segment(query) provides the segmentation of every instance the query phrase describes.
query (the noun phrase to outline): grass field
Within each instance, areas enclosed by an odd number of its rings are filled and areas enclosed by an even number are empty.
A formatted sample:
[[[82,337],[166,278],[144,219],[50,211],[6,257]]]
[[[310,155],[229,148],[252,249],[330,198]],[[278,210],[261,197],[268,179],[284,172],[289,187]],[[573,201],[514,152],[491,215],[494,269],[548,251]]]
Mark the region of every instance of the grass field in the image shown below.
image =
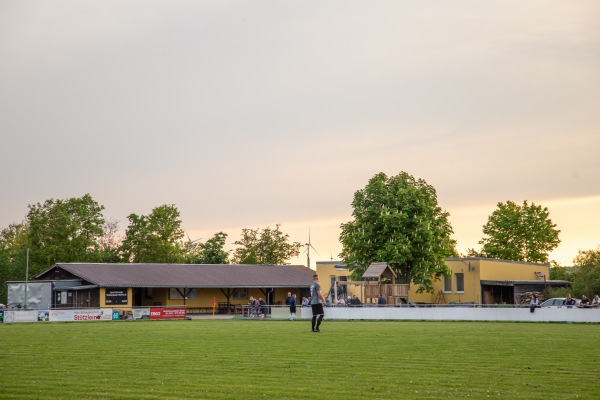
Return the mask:
[[[592,324],[429,322],[354,322],[324,321],[321,334],[311,333],[309,321],[192,320],[188,321],[144,321],[0,324],[0,399],[260,399],[462,399],[466,398],[541,399],[600,399],[600,326]]]

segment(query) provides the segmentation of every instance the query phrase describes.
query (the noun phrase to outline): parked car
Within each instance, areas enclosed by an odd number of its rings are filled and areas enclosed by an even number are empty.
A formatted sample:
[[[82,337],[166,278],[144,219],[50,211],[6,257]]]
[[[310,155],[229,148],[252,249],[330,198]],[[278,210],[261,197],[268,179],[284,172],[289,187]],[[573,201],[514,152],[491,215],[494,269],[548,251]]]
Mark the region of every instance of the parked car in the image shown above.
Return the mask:
[[[541,305],[541,307],[551,307],[553,308],[566,307],[566,305],[564,305],[565,299],[566,298],[552,298],[545,300]],[[575,307],[579,307],[581,300],[579,299],[573,299],[577,302],[576,303]]]

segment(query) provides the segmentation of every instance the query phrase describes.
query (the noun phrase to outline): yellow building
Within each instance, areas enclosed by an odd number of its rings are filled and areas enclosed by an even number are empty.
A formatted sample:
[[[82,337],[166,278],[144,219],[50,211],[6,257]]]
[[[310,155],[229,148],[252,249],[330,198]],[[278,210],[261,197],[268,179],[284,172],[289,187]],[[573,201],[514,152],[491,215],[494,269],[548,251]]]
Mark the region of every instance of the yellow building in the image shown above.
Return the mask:
[[[549,264],[532,263],[473,257],[474,258],[446,258],[446,263],[452,272],[451,276],[433,283],[434,293],[417,293],[420,285],[410,284],[408,301],[418,303],[440,304],[461,303],[490,304],[518,304],[526,292],[537,292],[546,293],[547,288],[553,286],[567,286],[569,281],[549,281],[550,269]],[[350,271],[340,262],[317,262],[317,272],[320,276],[323,287],[326,281],[331,285],[337,278],[341,282],[349,280]],[[356,294],[364,302],[362,285],[347,285],[350,295]]]
[[[332,298],[332,290],[337,289],[337,299],[346,299],[347,297],[356,295],[362,301],[363,297],[361,287],[360,285],[348,284],[347,283],[350,279],[350,272],[346,266],[340,261],[316,261],[316,270],[320,281],[322,292],[325,295],[335,304],[335,294]]]

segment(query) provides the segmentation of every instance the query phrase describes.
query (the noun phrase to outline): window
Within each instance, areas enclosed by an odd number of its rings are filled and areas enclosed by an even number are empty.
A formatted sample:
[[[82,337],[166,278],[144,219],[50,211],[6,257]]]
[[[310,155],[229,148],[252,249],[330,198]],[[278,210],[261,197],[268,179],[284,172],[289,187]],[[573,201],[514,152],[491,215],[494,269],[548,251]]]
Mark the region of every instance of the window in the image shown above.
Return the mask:
[[[248,299],[248,289],[246,288],[238,288],[234,289],[232,297],[236,300],[244,300]]]
[[[451,276],[449,277],[444,277],[444,283],[443,292],[450,293],[452,289],[452,280]]]
[[[464,273],[457,273],[455,274],[456,278],[456,292],[464,292]]]

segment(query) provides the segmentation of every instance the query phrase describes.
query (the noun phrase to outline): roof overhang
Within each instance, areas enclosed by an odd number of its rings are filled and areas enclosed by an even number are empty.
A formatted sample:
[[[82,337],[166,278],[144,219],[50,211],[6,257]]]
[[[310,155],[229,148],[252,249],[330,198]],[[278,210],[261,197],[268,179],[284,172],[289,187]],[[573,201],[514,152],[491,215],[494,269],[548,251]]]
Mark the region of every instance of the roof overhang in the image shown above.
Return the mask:
[[[569,286],[571,282],[562,280],[546,280],[548,281],[534,280],[511,281],[491,280],[480,280],[481,285],[500,286],[513,286],[528,285],[551,286]]]
[[[54,287],[53,290],[56,291],[65,291],[72,290],[76,291],[81,290],[86,290],[98,288],[100,287],[97,285],[81,285],[79,286],[68,286]]]

